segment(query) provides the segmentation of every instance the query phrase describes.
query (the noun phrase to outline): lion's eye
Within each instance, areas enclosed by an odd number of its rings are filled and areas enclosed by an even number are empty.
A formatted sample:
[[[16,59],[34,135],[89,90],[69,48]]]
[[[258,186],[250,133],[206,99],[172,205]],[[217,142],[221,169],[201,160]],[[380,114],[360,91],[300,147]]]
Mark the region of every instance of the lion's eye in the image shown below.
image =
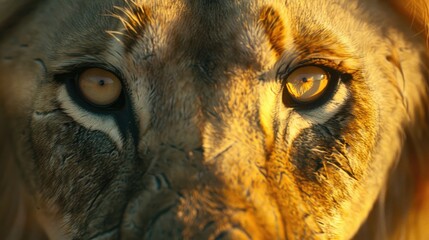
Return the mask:
[[[330,87],[338,80],[332,79],[331,74],[321,67],[315,66],[304,66],[298,68],[293,71],[284,79],[283,100],[284,104],[289,107],[301,107],[305,106],[312,105],[329,93],[334,88]]]
[[[299,102],[310,102],[315,100],[321,96],[327,88],[328,82],[328,76],[326,72],[322,69],[318,67],[312,66],[308,66],[306,67],[302,67],[294,71],[287,77],[286,82],[286,87],[288,92],[293,99]]]
[[[83,71],[78,77],[77,82],[77,86],[79,89],[83,98],[89,103],[96,106],[103,107],[110,106],[116,102],[119,98],[121,94],[122,90],[122,84],[120,80],[112,73],[106,70],[98,68],[90,68]]]

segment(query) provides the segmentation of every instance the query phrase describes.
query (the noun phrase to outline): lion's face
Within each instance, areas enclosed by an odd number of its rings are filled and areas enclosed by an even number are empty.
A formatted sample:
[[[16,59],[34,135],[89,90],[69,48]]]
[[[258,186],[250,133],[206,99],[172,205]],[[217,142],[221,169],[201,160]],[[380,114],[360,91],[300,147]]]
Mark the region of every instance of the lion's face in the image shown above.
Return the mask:
[[[21,147],[30,142],[19,162],[38,207],[36,214],[52,238],[93,239],[285,239],[347,239],[353,236],[367,217],[385,184],[390,169],[400,155],[405,128],[412,125],[416,109],[420,108],[424,87],[423,49],[397,21],[388,17],[395,13],[382,3],[367,1],[184,1],[54,1],[40,4],[31,17],[35,23],[18,27],[10,35],[23,37],[30,28],[33,38],[26,43],[30,50],[17,50],[20,44],[11,37],[0,42],[1,55],[15,54],[27,59],[37,59],[28,81],[22,80],[32,88],[22,96],[16,96],[28,107],[16,125],[25,130],[17,141]],[[2,62],[0,68],[9,77],[24,78],[10,69],[11,62]],[[67,9],[66,14],[62,11],[52,13],[52,9]]]

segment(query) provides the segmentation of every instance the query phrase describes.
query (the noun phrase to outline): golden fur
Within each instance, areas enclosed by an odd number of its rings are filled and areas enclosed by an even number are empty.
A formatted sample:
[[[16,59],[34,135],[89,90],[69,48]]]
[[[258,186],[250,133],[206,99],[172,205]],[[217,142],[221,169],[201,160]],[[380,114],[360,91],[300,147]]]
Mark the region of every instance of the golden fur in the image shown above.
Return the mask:
[[[32,0],[7,1],[0,8],[0,235],[8,239],[348,239],[425,239],[429,237],[429,80],[429,3],[425,0],[348,0],[286,1],[269,0],[235,1],[190,1],[111,0],[105,1]],[[294,68],[308,65],[321,65],[342,74],[337,89],[320,104],[307,109],[289,106],[282,101],[283,81]],[[81,102],[72,85],[77,72],[89,67],[105,68],[122,79],[125,92],[123,108],[105,112]]]

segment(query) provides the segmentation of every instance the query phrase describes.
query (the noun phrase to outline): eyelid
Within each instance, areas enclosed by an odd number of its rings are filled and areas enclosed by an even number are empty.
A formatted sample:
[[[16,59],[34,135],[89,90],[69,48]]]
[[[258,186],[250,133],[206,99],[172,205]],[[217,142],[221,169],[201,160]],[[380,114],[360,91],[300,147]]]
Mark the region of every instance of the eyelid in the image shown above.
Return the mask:
[[[76,73],[80,73],[87,69],[92,68],[98,68],[103,69],[112,73],[118,77],[125,86],[126,82],[126,81],[123,80],[126,79],[126,78],[122,72],[116,67],[112,65],[107,63],[91,62],[83,62],[75,64],[64,65],[58,68],[51,72],[51,76],[54,76],[54,80],[60,83],[64,83],[67,79],[66,80],[66,76],[70,77],[70,76],[74,77]]]
[[[276,79],[281,81],[290,74],[297,69],[306,66],[316,66],[330,70],[333,70],[343,74],[347,73],[341,66],[341,64],[336,61],[331,60],[322,58],[310,58],[312,59],[308,59],[302,60],[298,62],[293,60],[288,62],[287,64],[281,64],[276,73]]]

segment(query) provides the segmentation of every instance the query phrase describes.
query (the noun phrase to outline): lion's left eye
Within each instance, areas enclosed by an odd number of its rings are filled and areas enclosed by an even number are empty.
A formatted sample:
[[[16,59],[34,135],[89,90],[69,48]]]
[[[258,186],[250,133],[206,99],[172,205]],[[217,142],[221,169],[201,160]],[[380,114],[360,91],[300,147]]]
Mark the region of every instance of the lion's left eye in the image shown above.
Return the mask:
[[[284,79],[283,96],[283,103],[288,107],[302,107],[312,105],[320,101],[335,89],[331,86],[336,84],[337,80],[324,68],[317,66],[305,66],[297,68],[293,71]]]
[[[77,80],[77,85],[80,92],[83,97],[88,103],[98,107],[102,107],[109,106],[115,103],[119,98],[121,94],[122,90],[122,84],[120,80],[112,73],[106,70],[98,68],[89,68],[80,74]]]

